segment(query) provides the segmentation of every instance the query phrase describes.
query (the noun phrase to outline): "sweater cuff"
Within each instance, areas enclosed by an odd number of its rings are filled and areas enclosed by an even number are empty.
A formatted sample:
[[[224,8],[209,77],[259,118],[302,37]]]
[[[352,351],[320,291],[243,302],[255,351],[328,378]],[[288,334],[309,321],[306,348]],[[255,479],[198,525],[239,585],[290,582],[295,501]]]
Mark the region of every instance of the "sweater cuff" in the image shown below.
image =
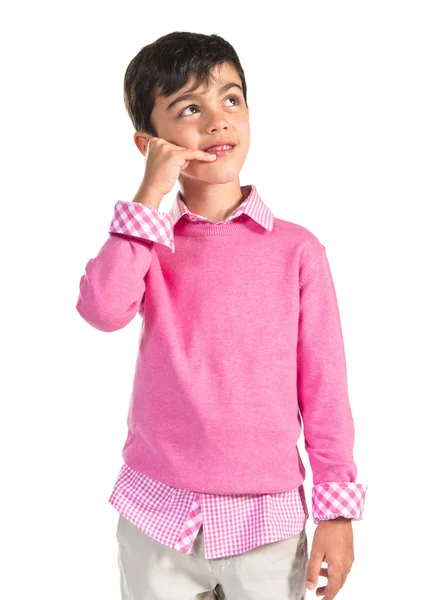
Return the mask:
[[[168,247],[174,254],[175,250],[173,231],[173,222],[171,216],[167,213],[161,212],[151,206],[142,204],[138,202],[124,201],[120,200],[115,204],[114,211],[109,230],[109,233],[114,233],[123,234],[162,244]]]
[[[314,485],[312,489],[312,505],[313,521],[316,525],[319,521],[333,519],[342,516],[349,519],[358,520],[362,520],[367,486],[354,482],[326,482]]]

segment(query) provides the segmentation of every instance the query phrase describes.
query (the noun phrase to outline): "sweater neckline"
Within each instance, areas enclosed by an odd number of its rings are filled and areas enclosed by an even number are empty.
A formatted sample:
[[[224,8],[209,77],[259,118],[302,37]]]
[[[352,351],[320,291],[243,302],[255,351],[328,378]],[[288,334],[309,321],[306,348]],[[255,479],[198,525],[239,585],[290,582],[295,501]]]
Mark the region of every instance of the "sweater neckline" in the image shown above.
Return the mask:
[[[237,234],[251,230],[259,231],[263,228],[258,223],[254,221],[247,215],[243,213],[235,218],[218,223],[213,223],[208,221],[196,220],[196,221],[184,216],[178,221],[174,227],[174,233],[179,235],[188,236],[216,236]]]
[[[272,232],[274,225],[274,216],[272,212],[259,195],[255,185],[240,186],[243,194],[243,200],[225,220],[215,223],[200,215],[190,212],[183,200],[180,191],[177,194],[173,205],[169,213],[173,221],[175,233],[188,236],[203,236],[232,235],[251,230],[260,231],[261,228]]]

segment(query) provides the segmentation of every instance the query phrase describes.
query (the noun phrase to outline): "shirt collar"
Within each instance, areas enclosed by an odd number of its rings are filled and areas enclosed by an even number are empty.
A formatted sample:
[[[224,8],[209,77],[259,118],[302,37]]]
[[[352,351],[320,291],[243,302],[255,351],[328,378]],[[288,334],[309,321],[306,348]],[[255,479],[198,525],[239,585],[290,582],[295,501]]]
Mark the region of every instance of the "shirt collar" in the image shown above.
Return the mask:
[[[231,221],[242,214],[246,214],[270,232],[273,228],[274,224],[274,214],[264,202],[258,193],[255,184],[241,187],[245,199],[241,203],[223,222]],[[191,212],[183,201],[180,190],[178,191],[173,204],[169,212],[174,226],[181,217],[195,221],[203,221],[211,223],[210,219]]]

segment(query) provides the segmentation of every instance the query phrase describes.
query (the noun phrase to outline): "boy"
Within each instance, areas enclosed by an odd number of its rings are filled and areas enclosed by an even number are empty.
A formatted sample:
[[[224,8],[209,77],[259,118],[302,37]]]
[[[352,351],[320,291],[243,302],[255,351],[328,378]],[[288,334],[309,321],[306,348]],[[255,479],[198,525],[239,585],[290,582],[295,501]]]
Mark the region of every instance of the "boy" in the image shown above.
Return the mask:
[[[332,600],[344,583],[354,560],[352,522],[362,518],[366,487],[355,482],[357,469],[353,457],[354,429],[348,396],[344,349],[336,297],[324,245],[307,228],[275,217],[253,185],[240,186],[239,175],[249,150],[250,133],[245,76],[235,49],[220,36],[176,31],[143,48],[129,64],[124,79],[124,102],[135,129],[134,141],[146,159],[144,178],[133,201],[117,201],[107,240],[96,257],[89,260],[81,280],[77,309],[86,322],[103,331],[114,331],[126,326],[138,312],[143,319],[128,418],[128,434],[122,453],[124,463],[109,501],[120,512],[117,531],[122,596],[124,600],[185,600],[218,597],[230,600],[302,600],[323,575],[329,584],[316,590],[316,595]],[[297,447],[302,424],[313,476],[312,507],[316,529],[309,558],[305,527],[308,514],[303,487],[305,472]],[[180,189],[169,214],[158,210],[163,196],[170,192],[178,179]]]

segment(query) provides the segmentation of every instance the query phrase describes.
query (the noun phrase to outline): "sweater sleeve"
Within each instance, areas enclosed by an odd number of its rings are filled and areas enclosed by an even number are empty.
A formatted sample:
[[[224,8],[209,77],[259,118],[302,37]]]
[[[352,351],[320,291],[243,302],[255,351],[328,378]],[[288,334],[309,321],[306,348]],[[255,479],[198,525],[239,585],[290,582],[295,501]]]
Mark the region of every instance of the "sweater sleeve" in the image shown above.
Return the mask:
[[[150,267],[153,243],[161,243],[169,247],[174,253],[173,227],[169,213],[161,213],[152,207],[133,202],[117,201],[109,231],[110,235],[96,256],[88,261],[85,267],[85,271],[80,280],[76,309],[86,322],[100,330],[109,332],[118,330],[126,326],[138,312],[142,315],[145,299],[145,284],[144,279]]]
[[[342,516],[356,520],[361,520],[367,487],[356,482],[357,469],[353,456],[355,431],[348,393],[346,362],[340,317],[335,289],[325,247],[318,240],[313,251],[307,251],[308,266],[302,268],[303,275],[300,284],[300,302],[297,356],[297,379],[298,401],[303,423],[305,444],[313,474],[312,505],[314,523]]]

